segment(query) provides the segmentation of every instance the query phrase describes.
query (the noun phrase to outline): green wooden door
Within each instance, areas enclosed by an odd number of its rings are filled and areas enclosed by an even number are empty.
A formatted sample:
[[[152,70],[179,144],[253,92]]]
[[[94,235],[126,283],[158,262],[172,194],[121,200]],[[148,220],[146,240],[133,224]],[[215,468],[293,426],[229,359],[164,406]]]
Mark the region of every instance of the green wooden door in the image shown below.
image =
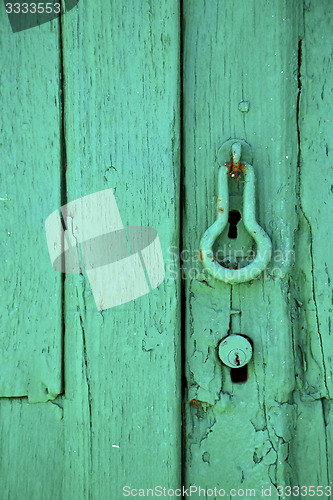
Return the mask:
[[[2,168],[0,172],[1,240],[1,362],[0,383],[1,499],[117,499],[132,495],[204,498],[280,497],[299,496],[309,498],[315,495],[329,498],[332,481],[331,350],[331,240],[329,226],[333,180],[331,167],[332,9],[329,1],[274,0],[270,1],[188,0],[109,2],[81,2],[63,5],[67,12],[49,22],[13,33],[4,5],[0,9],[2,62],[1,91]],[[70,275],[53,270],[45,237],[45,220],[62,205],[112,188],[123,226],[147,226],[156,229],[164,256],[165,280],[140,298],[98,311],[86,269]],[[200,238],[216,217],[218,149],[229,138],[244,139],[251,145],[257,181],[257,220],[273,241],[272,261],[258,279],[239,285],[226,284],[205,274],[199,256]],[[250,337],[254,356],[241,376],[220,363],[216,349],[223,338],[234,333]],[[228,226],[218,241],[218,248],[253,247],[240,220],[231,239]],[[230,179],[230,210],[241,211],[243,184]]]

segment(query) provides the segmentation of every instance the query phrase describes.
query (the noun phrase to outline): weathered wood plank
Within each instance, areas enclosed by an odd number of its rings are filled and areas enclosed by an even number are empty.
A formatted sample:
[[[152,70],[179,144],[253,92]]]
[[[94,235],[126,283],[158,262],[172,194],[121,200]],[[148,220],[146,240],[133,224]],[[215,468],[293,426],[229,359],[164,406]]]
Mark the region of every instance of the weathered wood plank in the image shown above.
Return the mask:
[[[304,18],[305,26],[305,35],[301,49],[302,62],[300,70],[300,117],[299,121],[300,141],[299,189],[300,195],[300,226],[298,244],[297,275],[295,275],[295,284],[298,294],[297,315],[300,321],[298,340],[303,366],[300,365],[300,380],[303,393],[311,398],[332,398],[333,390],[333,368],[332,357],[333,341],[331,328],[332,310],[332,284],[333,265],[331,258],[333,241],[329,234],[329,216],[333,208],[333,173],[331,159],[333,147],[333,126],[331,116],[332,103],[331,94],[333,82],[332,41],[331,33],[333,26],[333,11],[330,1],[319,2],[307,2]]]
[[[4,8],[1,8],[1,110],[2,162],[0,175],[1,237],[2,255],[0,297],[1,308],[0,383],[0,397],[28,395],[30,401],[46,401],[54,398],[62,391],[61,374],[61,277],[51,267],[45,239],[44,221],[60,202],[60,160],[59,55],[59,43],[58,20],[29,30],[13,34]]]
[[[1,399],[0,414],[1,472],[1,497],[5,500],[20,500],[25,497],[27,500],[51,498],[55,500],[62,500],[61,487],[64,475],[63,444],[63,427],[61,398],[51,402],[36,404],[29,404],[27,398]]]
[[[333,210],[332,189],[333,180],[331,158],[333,145],[331,112],[332,106],[331,94],[333,84],[332,63],[332,43],[333,13],[330,1],[316,2],[305,2],[304,15],[304,37],[300,44],[300,53],[299,90],[300,94],[299,117],[299,153],[298,184],[299,202],[298,206],[299,224],[296,240],[296,255],[295,270],[293,274],[293,296],[295,300],[292,313],[295,339],[295,355],[298,386],[301,395],[297,411],[297,428],[291,450],[295,455],[294,484],[315,485],[332,486],[332,359],[332,336],[331,329],[332,307],[332,276],[333,270],[330,256],[332,252],[332,238],[330,232],[328,215]],[[325,495],[329,491],[324,489]]]
[[[291,463],[293,464],[293,468],[290,485],[307,486],[315,486],[332,487],[331,476],[332,464],[332,418],[330,414],[331,401],[320,400],[315,400],[303,401],[296,393],[295,398],[296,407],[295,432],[289,448]],[[326,496],[330,497],[327,490],[324,489]]]
[[[252,146],[254,167],[257,178],[257,205],[258,221],[271,237],[273,245],[273,259],[260,279],[240,285],[230,286],[206,276],[187,280],[187,299],[188,307],[186,347],[188,391],[186,464],[187,484],[195,483],[207,488],[215,485],[225,489],[272,487],[272,498],[276,497],[275,485],[290,483],[291,469],[288,457],[288,448],[293,436],[296,407],[291,396],[295,387],[293,336],[290,319],[289,279],[294,263],[294,233],[297,228],[296,197],[298,150],[297,111],[298,85],[298,41],[302,31],[301,1],[248,2],[185,1],[183,13],[185,26],[184,49],[184,137],[186,202],[185,209],[184,244],[192,253],[199,248],[200,237],[215,219],[218,166],[216,152],[223,142],[230,138],[243,138]],[[251,338],[254,345],[254,357],[249,366],[248,381],[244,384],[231,383],[229,368],[222,367],[217,357],[217,343],[229,333],[240,333]],[[241,101],[249,101],[249,112],[239,111]],[[241,314],[230,315],[230,309],[240,310]]]
[[[63,18],[63,34],[65,91],[64,95],[67,162],[67,191],[68,201],[109,188],[113,188],[124,225],[144,225],[157,229],[166,259],[169,246],[179,246],[179,87],[179,1],[104,3],[100,0],[88,6],[82,2]],[[180,320],[179,281],[167,277],[163,284],[152,292],[138,299],[101,312],[97,311],[86,275],[66,275],[66,326],[65,342],[66,396],[64,403],[65,441],[65,476],[63,496],[68,499],[74,494],[79,498],[121,498],[123,486],[128,485],[133,488],[180,484],[181,430],[180,391]]]

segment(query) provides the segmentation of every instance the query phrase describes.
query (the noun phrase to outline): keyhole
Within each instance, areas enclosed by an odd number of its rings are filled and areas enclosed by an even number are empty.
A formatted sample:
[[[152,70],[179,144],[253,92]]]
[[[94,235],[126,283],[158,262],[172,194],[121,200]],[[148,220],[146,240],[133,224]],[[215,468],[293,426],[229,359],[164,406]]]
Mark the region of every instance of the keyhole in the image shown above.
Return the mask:
[[[248,377],[248,366],[247,364],[240,368],[231,368],[230,375],[231,373],[231,379],[233,383],[244,383],[247,381]]]
[[[229,223],[229,227],[228,238],[232,239],[236,239],[237,237],[237,225],[241,218],[241,213],[237,210],[231,210],[229,213],[228,221]]]

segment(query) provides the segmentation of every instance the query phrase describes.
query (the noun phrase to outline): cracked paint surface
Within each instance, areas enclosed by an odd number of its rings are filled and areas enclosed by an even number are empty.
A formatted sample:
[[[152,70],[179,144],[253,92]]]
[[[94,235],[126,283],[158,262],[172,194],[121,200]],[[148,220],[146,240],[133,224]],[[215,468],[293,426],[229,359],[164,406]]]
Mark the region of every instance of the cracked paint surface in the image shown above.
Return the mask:
[[[202,142],[218,148],[227,137],[244,138],[252,145],[257,179],[258,222],[266,229],[273,242],[273,251],[284,250],[287,257],[282,263],[271,262],[264,277],[247,284],[229,287],[209,278],[187,279],[186,284],[186,379],[186,482],[207,487],[217,484],[224,488],[272,486],[273,497],[277,498],[277,485],[329,484],[332,455],[331,430],[332,357],[331,322],[332,305],[331,278],[333,271],[331,242],[327,234],[327,218],[333,207],[330,157],[332,132],[327,91],[332,85],[332,56],[324,34],[328,6],[294,0],[290,2],[272,2],[256,10],[253,3],[233,5],[233,10],[214,8],[205,2],[205,9],[191,15],[189,5],[185,1],[185,16],[190,15],[185,41],[185,89],[193,73],[200,84],[189,87],[185,115],[189,123],[194,118],[197,124],[192,137],[185,132],[187,205],[200,206],[195,215],[189,212],[185,230],[187,248],[194,249],[214,215],[213,199],[217,169],[216,156],[207,148],[204,165],[197,149]],[[231,381],[229,369],[219,362],[216,347],[222,338],[230,333],[248,335],[253,341],[253,358],[248,366],[248,381],[238,384]],[[252,103],[249,113],[236,114],[235,93]],[[225,96],[210,106],[209,95]],[[229,40],[224,26],[233,26],[233,35]],[[262,23],[268,26],[262,34],[255,29]],[[206,26],[205,39],[200,37],[202,23]],[[231,54],[236,53],[238,63],[233,66]],[[246,37],[248,46],[238,45]],[[223,37],[223,47],[216,42]],[[239,13],[236,23],[233,12]]]

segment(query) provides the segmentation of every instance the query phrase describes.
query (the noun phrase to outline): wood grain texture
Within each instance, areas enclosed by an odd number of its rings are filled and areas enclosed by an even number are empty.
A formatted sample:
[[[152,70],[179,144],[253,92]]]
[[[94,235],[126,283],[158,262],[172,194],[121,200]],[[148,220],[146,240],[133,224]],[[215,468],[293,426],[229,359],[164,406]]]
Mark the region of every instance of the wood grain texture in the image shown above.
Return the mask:
[[[331,329],[332,298],[330,253],[332,244],[327,223],[332,207],[332,123],[330,118],[332,81],[332,8],[329,1],[266,0],[183,0],[183,105],[184,215],[180,229],[180,0],[111,2],[96,1],[91,5],[83,1],[59,20],[13,35],[4,11],[0,9],[3,71],[1,77],[3,164],[0,175],[1,239],[3,254],[1,303],[2,317],[0,389],[0,477],[4,479],[4,499],[122,499],[123,488],[181,487],[181,311],[179,264],[184,265],[186,339],[185,368],[187,381],[184,437],[186,486],[246,490],[272,487],[270,498],[277,498],[276,485],[331,485],[332,478],[333,439]],[[65,394],[56,397],[61,390],[61,276],[51,268],[44,233],[45,218],[62,204],[112,187],[124,225],[155,227],[160,238],[167,272],[164,283],[144,297],[98,313],[86,273],[65,275]],[[217,148],[230,137],[244,138],[252,146],[257,177],[257,219],[273,240],[273,259],[259,279],[240,285],[226,285],[203,274],[198,251],[201,236],[216,216]],[[247,334],[253,341],[254,357],[248,367],[248,381],[243,384],[232,383],[229,369],[221,365],[217,355],[218,342],[229,333]],[[241,210],[242,185],[230,182],[233,209]],[[240,221],[239,232],[246,248],[252,248]],[[64,82],[62,117],[59,111],[59,88]],[[240,101],[249,101],[248,113],[239,111]],[[218,241],[220,246],[228,243],[227,229]],[[179,255],[179,238],[183,235],[183,252]]]
[[[13,399],[2,398],[0,408],[0,432],[1,454],[0,474],[1,480],[1,498],[5,500],[38,499],[49,499],[62,500],[61,487],[64,476],[63,445],[64,441],[61,400],[56,400],[45,403],[30,404],[26,398],[17,398]]]
[[[302,380],[302,392],[312,398],[332,398],[333,369],[331,353],[333,348],[331,325],[333,299],[331,282],[333,270],[331,259],[332,241],[330,237],[328,216],[333,208],[333,199],[332,192],[333,178],[331,158],[333,143],[332,135],[333,127],[331,117],[331,94],[333,82],[332,71],[332,41],[329,35],[333,26],[333,11],[330,2],[322,2],[318,5],[309,1],[304,12],[305,35],[302,45],[300,116],[299,124],[300,134],[300,164],[299,168],[300,214],[300,229],[299,234],[296,284],[300,289],[298,315],[300,319],[299,343],[303,361]]]
[[[157,230],[166,260],[169,246],[179,246],[179,76],[179,2],[173,1],[110,3],[98,1],[90,5],[82,3],[62,19],[65,86],[64,92],[67,163],[66,181],[68,201],[109,188],[113,188],[124,225],[150,226]],[[65,476],[63,498],[121,498],[124,485],[134,488],[152,487],[158,484],[179,486],[181,469],[180,354],[180,316],[179,281],[169,277],[154,291],[134,301],[100,312],[96,308],[87,277],[67,274],[65,282],[66,327],[65,340],[65,397],[64,404],[65,445]]]
[[[332,241],[329,215],[332,211],[332,196],[333,174],[331,154],[333,146],[332,137],[333,128],[331,119],[333,78],[332,69],[332,45],[333,13],[331,2],[305,2],[304,11],[304,36],[300,48],[300,82],[299,131],[300,159],[298,173],[299,179],[298,184],[299,202],[298,207],[299,223],[296,241],[296,261],[293,276],[293,293],[295,300],[292,313],[295,336],[295,355],[298,387],[301,397],[298,407],[297,431],[294,449],[298,464],[296,476],[300,484],[332,484],[333,471],[332,458],[332,336],[331,328],[332,310],[332,264],[330,256],[332,251]]]
[[[59,35],[57,21],[43,26],[13,34],[3,5],[0,10],[1,34],[1,141],[2,163],[0,175],[1,239],[1,284],[0,301],[1,305],[0,378],[0,397],[28,396],[30,401],[45,401],[55,398],[61,391],[61,277],[52,270],[45,240],[44,220],[59,205],[60,197],[59,181],[60,177],[59,56]]]
[[[298,149],[298,42],[302,34],[302,3],[297,1],[249,2],[185,2],[183,11],[184,25],[184,139],[186,199],[184,221],[184,246],[195,256],[202,235],[215,219],[218,165],[216,154],[219,147],[230,138],[244,139],[252,146],[254,167],[257,179],[257,211],[259,224],[266,230],[273,242],[273,259],[259,280],[232,286],[217,281],[202,273],[199,259],[187,267],[186,371],[188,384],[186,444],[186,482],[204,487],[247,488],[272,487],[272,496],[276,497],[275,485],[290,484],[297,467],[288,454],[295,431],[297,407],[293,399],[295,383],[294,343],[290,312],[294,303],[291,297],[290,276],[294,266],[294,234],[298,227],[297,215]],[[254,343],[254,357],[248,368],[248,381],[244,384],[231,383],[230,369],[221,366],[217,356],[217,344],[229,333],[248,335]],[[239,112],[239,103],[244,100],[251,104],[248,113]],[[230,314],[231,310],[241,310],[240,314]],[[196,277],[191,266],[198,268]]]

